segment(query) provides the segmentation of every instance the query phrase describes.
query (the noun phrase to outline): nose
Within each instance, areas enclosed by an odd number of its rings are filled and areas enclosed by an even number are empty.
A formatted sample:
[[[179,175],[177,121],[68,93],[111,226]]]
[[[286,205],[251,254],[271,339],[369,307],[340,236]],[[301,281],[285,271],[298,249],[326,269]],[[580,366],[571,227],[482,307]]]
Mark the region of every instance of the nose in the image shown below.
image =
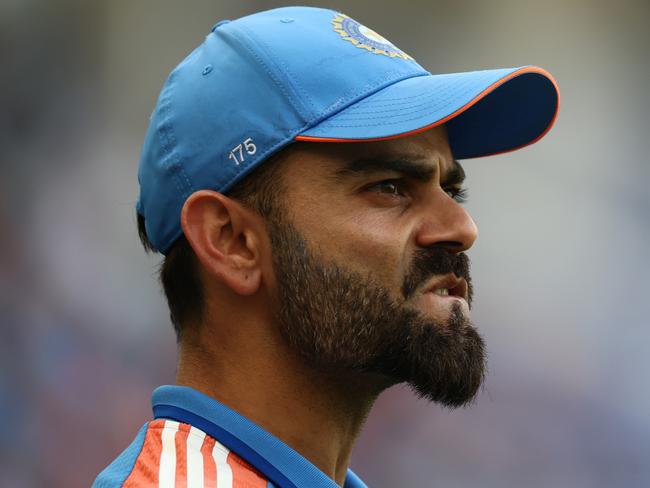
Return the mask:
[[[421,247],[439,246],[447,248],[451,252],[462,252],[471,248],[478,236],[477,226],[467,211],[457,202],[441,189],[435,193],[424,208],[420,225],[417,230],[416,241],[417,245]]]

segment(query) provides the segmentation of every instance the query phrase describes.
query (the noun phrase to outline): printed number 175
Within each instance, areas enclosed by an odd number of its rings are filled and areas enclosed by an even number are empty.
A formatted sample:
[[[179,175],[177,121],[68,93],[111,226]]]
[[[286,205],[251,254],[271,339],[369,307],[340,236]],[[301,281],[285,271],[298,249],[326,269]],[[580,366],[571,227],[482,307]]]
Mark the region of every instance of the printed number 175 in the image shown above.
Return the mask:
[[[256,152],[256,147],[251,138],[248,138],[231,150],[228,156],[237,165],[244,162],[246,158],[246,155],[254,155]]]

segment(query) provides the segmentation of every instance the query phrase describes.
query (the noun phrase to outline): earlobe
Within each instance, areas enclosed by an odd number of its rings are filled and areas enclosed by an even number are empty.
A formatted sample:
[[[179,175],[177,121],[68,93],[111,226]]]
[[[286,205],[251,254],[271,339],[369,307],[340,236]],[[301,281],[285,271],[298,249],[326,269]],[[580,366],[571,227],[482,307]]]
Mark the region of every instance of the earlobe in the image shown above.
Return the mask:
[[[256,233],[261,229],[256,221],[257,215],[237,202],[220,193],[208,190],[200,190],[189,196],[184,205],[181,214],[181,226],[189,243],[206,272],[225,284],[237,294],[248,295],[256,293],[262,283],[259,246],[260,240]]]

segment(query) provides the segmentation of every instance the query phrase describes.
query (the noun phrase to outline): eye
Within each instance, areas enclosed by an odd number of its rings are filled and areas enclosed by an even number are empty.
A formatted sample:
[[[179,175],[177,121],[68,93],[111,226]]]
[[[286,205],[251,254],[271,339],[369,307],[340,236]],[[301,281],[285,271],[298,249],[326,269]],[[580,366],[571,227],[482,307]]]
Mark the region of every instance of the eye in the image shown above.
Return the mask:
[[[465,203],[468,199],[468,190],[465,188],[450,188],[445,190],[445,193],[457,202],[460,203]]]
[[[402,186],[399,181],[395,180],[386,180],[373,184],[367,189],[379,193],[397,197],[404,196],[405,194],[403,190]]]

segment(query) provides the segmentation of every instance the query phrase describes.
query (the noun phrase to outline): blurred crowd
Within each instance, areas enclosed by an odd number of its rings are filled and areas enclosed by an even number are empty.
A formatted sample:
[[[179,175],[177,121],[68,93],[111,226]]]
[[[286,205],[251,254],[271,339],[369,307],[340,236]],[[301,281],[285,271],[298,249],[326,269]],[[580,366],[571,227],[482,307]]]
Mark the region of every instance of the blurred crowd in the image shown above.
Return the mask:
[[[472,409],[450,412],[417,400],[406,388],[396,387],[381,397],[353,454],[353,468],[374,488],[417,486],[649,487],[650,467],[646,459],[650,447],[649,328],[650,259],[647,252],[650,235],[650,141],[650,65],[648,61],[650,6],[644,0],[523,2],[502,0],[488,2],[415,1],[398,6],[365,1],[319,3],[342,11],[382,33],[432,71],[444,72],[529,64],[542,65],[557,77],[564,98],[557,125],[543,142],[518,153],[466,163],[471,209],[482,234],[472,256],[476,296],[474,316],[488,343],[491,370],[483,392]],[[281,2],[154,1],[0,0],[0,295],[0,487],[89,486],[96,474],[129,443],[150,415],[149,394],[156,385],[174,382],[175,340],[155,275],[161,257],[145,255],[138,242],[134,212],[137,160],[148,117],[167,72],[208,33],[215,21],[285,4]]]

